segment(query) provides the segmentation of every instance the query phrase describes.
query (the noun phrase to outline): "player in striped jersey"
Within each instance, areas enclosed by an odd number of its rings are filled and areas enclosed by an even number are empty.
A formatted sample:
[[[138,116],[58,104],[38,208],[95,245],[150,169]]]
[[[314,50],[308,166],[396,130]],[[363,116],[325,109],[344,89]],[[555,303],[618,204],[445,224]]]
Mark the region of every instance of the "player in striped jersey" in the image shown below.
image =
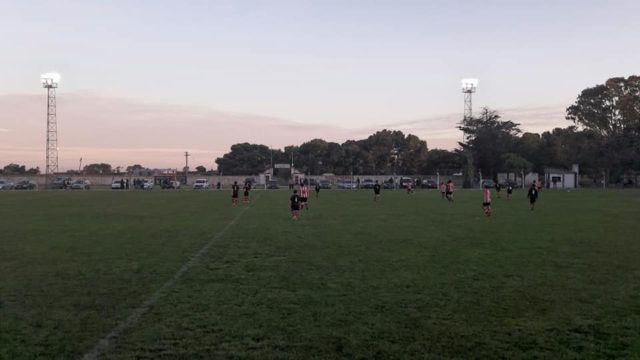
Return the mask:
[[[309,189],[307,184],[306,181],[300,186],[300,208],[302,209],[307,208],[305,209],[309,210],[308,202],[309,194]]]

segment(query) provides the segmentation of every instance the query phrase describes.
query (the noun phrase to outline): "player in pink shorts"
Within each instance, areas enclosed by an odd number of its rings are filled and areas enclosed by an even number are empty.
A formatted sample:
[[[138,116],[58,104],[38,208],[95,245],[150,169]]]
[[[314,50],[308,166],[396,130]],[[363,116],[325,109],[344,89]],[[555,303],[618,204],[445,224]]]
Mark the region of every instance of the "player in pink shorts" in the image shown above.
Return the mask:
[[[491,197],[490,190],[488,185],[484,185],[483,198],[483,202],[482,207],[483,205],[484,212],[487,217],[490,217],[492,212],[491,205]]]

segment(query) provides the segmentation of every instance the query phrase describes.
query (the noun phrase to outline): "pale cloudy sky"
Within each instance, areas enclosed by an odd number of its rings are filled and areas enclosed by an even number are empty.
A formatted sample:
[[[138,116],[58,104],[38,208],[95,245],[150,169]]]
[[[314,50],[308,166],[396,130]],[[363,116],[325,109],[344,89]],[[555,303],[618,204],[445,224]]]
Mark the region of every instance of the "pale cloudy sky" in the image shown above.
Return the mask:
[[[480,77],[480,84],[473,105],[494,107],[527,130],[536,131],[567,125],[562,113],[583,88],[604,82],[609,77],[637,74],[640,54],[636,44],[640,34],[639,1],[541,1],[377,1],[373,0],[209,1],[95,1],[10,1],[0,0],[0,164],[11,162],[44,167],[45,106],[44,91],[37,80],[40,73],[58,70],[63,76],[59,91],[60,160],[63,168],[75,168],[80,156],[87,162],[103,161],[125,166],[135,162],[154,167],[181,167],[185,149],[193,153],[191,163],[212,167],[214,159],[236,142],[250,141],[280,147],[317,137],[336,142],[364,136],[384,127],[411,132],[427,140],[430,147],[453,148],[460,135],[454,127],[463,112],[459,81],[463,77]]]

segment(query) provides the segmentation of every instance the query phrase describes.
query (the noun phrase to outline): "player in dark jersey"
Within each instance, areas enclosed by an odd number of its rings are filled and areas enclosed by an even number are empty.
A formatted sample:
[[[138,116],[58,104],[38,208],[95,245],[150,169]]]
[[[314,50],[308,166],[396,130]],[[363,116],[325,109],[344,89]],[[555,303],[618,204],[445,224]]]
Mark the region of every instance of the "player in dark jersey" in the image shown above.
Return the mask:
[[[497,194],[497,198],[501,198],[500,194],[501,188],[501,186],[499,182],[497,180],[495,183],[495,189]]]
[[[381,187],[377,179],[373,187],[374,195],[374,202],[379,200],[380,196]]]
[[[251,187],[249,183],[245,183],[244,190],[244,196],[243,203],[247,204],[248,203],[250,202],[250,193]]]
[[[513,191],[513,187],[511,183],[510,182],[507,186],[507,199],[510,200],[511,200],[512,195]]]
[[[315,186],[316,199],[317,198],[318,198],[320,190],[321,190],[321,187],[318,181]]]
[[[538,189],[535,182],[534,182],[530,188],[527,194],[528,199],[529,197],[530,206],[530,210],[534,211],[535,204],[536,200],[537,202],[538,194]]]
[[[293,220],[297,220],[299,216],[300,204],[300,198],[297,192],[297,190],[293,190],[293,194],[290,198],[290,206]]]
[[[232,186],[232,203],[234,206],[238,204],[238,200],[239,190],[240,188],[236,181],[234,181],[234,183]]]
[[[454,191],[454,187],[455,188],[453,183],[452,180],[448,180],[448,181],[446,184],[446,197],[450,203],[454,201],[453,195]]]

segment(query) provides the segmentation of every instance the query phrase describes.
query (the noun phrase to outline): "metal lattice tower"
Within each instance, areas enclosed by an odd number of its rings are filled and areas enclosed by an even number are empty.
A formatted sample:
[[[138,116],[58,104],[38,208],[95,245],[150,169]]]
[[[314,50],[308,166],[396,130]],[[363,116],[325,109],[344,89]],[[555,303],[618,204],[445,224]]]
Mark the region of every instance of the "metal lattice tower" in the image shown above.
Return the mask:
[[[60,80],[60,76],[56,73],[43,74],[41,80],[43,88],[47,89],[47,132],[46,155],[45,184],[48,186],[50,182],[50,177],[58,171],[58,142],[57,127],[56,104],[56,89]]]
[[[464,114],[463,118],[464,120],[472,118],[473,115],[472,110],[472,94],[476,92],[478,84],[478,79],[462,79],[462,91],[464,94]],[[463,133],[463,142],[466,140]]]
[[[472,91],[464,91],[464,117],[465,119],[473,117],[472,116]]]

